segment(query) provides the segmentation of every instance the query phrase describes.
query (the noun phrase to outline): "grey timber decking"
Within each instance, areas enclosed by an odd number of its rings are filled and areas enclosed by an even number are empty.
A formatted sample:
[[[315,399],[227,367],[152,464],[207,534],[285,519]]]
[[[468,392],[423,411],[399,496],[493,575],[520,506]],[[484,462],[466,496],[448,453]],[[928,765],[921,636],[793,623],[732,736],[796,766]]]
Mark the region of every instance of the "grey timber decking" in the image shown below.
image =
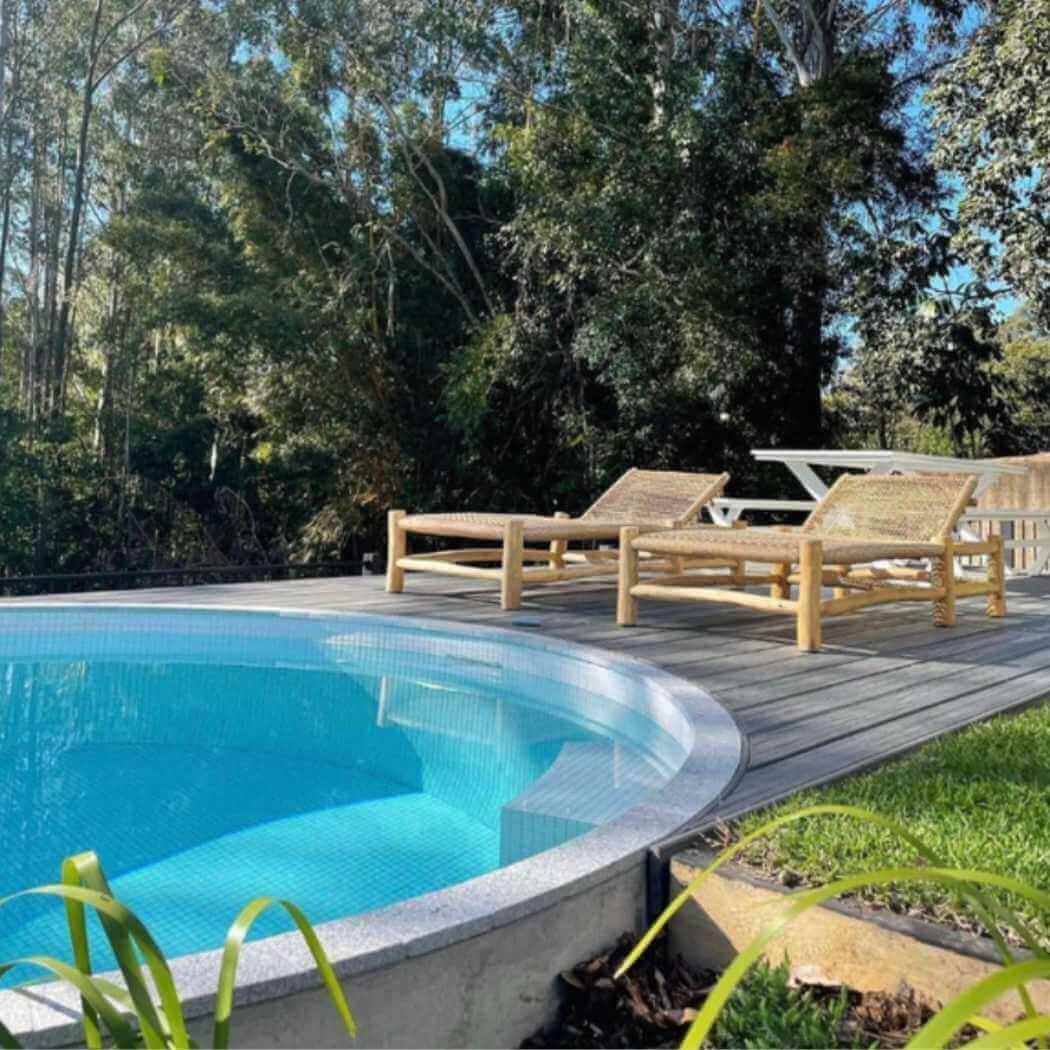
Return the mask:
[[[225,605],[339,610],[440,618],[462,622],[521,628],[646,659],[703,687],[732,713],[748,741],[750,756],[742,776],[708,819],[736,814],[782,797],[798,788],[824,782],[896,755],[945,732],[1050,696],[1050,577],[1008,581],[1008,616],[1000,621],[985,618],[983,598],[961,600],[955,629],[934,629],[929,604],[887,606],[824,622],[824,650],[815,654],[798,653],[794,645],[794,620],[726,606],[642,601],[638,627],[620,629],[615,623],[614,578],[528,589],[520,612],[502,613],[496,588],[465,581],[409,574],[404,595],[386,595],[382,578],[374,576],[82,594],[48,600]]]

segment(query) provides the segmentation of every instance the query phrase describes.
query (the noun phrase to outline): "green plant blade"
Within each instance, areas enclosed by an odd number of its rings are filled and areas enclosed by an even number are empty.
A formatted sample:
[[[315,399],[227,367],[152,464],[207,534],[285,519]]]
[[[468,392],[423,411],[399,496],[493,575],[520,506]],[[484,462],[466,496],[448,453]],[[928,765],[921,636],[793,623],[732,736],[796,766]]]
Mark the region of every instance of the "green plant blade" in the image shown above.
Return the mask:
[[[1024,1047],[1029,1040],[1041,1039],[1050,1033],[1050,1015],[1041,1015],[1034,1018],[1027,1018],[999,1030],[977,1038],[967,1044],[967,1050],[1012,1050],[1016,1047]]]
[[[128,929],[145,955],[162,1001],[163,1007],[171,1026],[171,1041],[181,1047],[188,1043],[177,991],[163,955],[142,923],[128,908],[107,894],[77,885],[64,884],[41,886],[19,892],[0,899],[0,907],[12,900],[25,896],[53,896],[62,899],[79,901],[92,907],[102,915],[114,920]],[[130,969],[131,981],[126,972],[122,971],[138,1011],[140,1002],[158,1046],[166,1046],[166,1041],[161,1034],[163,1027],[141,975],[136,959],[135,966]],[[140,1012],[139,1021],[141,1027],[144,1018]]]
[[[991,1019],[981,1015],[973,1015],[968,1019],[968,1023],[985,1032],[993,1032],[1000,1031],[1003,1027],[1003,1025]]]
[[[66,898],[64,902],[68,928],[75,964],[80,971],[90,977],[92,971],[89,940],[87,931],[86,910],[83,902]],[[83,1026],[86,1047],[90,1050],[100,1050],[102,1043],[97,1017],[89,1002],[82,998]],[[70,870],[71,858],[65,860],[62,865],[62,881],[66,884],[76,884],[76,873]]]
[[[920,1048],[945,1046],[954,1034],[988,1003],[997,999],[1006,992],[1032,980],[1050,976],[1050,959],[1035,959],[1006,967],[982,979],[947,1003],[912,1039],[909,1046]]]
[[[213,1045],[216,1050],[226,1050],[229,1044],[229,1024],[232,1008],[236,974],[241,948],[252,925],[261,914],[272,906],[280,906],[290,915],[309,948],[327,989],[351,1037],[356,1037],[357,1027],[338,980],[317,935],[304,913],[291,902],[271,897],[260,897],[247,904],[236,917],[227,934],[221,966],[216,1000]]]
[[[71,984],[91,1006],[95,1013],[103,1022],[118,1046],[133,1046],[137,1044],[137,1034],[133,1026],[128,1023],[91,978],[66,962],[47,956],[33,955],[0,964],[0,978],[18,965],[32,965],[47,971]]]
[[[896,882],[931,881],[950,886],[988,885],[1007,890],[1034,902],[1044,909],[1050,908],[1050,893],[1028,886],[1009,876],[964,869],[930,868],[888,868],[846,877],[821,887],[791,895],[776,917],[735,958],[712,990],[682,1042],[683,1050],[697,1050],[709,1032],[725,1003],[749,968],[781,930],[803,912],[837,895],[867,886],[883,885]]]
[[[885,827],[900,834],[930,859],[931,851],[908,831],[894,822],[876,813],[850,806],[829,804],[807,807],[772,819],[720,852],[704,870],[687,884],[665,908],[621,964],[614,976],[618,978],[624,975],[650,945],[673,917],[690,899],[697,889],[719,869],[745,850],[750,844],[770,834],[780,827],[810,817],[822,815],[852,816]]]
[[[142,972],[141,964],[133,946],[127,923],[123,917],[116,918],[100,910],[99,915],[107,939],[126,983],[133,1010],[138,1020],[143,1043],[147,1048],[160,1048],[166,1045],[160,1020]],[[61,871],[63,885],[88,889],[112,899],[111,891],[96,854],[89,851],[65,859]],[[75,956],[81,969],[90,974],[90,959],[83,902],[66,898],[67,920],[72,912],[73,921],[69,921],[70,934],[73,939]],[[89,1020],[85,1014],[85,1030]],[[82,956],[85,965],[79,964]]]
[[[122,987],[100,977],[93,977],[95,984],[111,999],[130,1012],[134,1012],[134,1003],[126,988]],[[171,1036],[170,1027],[167,1023],[163,1007],[157,1012],[165,1034],[170,1042]],[[196,1044],[190,1039],[187,1043],[192,1049]]]
[[[4,1050],[21,1050],[21,1046],[14,1037],[8,1028],[0,1021],[0,1047]]]
[[[132,911],[121,904],[124,913],[117,918],[103,911],[99,912],[103,927],[133,1001],[145,1045],[149,1047],[164,1047],[173,1042],[184,1047],[188,1039],[182,1016],[181,1003],[165,958],[146,928]],[[65,859],[62,868],[63,882],[68,885],[80,885],[113,900],[112,892],[96,854],[89,851]],[[166,1022],[161,1019],[144,976],[135,943],[145,958],[159,996]]]
[[[130,1013],[134,1013],[134,1002],[126,988],[97,976],[93,976],[92,980],[98,988],[106,994],[108,998],[115,1002]]]

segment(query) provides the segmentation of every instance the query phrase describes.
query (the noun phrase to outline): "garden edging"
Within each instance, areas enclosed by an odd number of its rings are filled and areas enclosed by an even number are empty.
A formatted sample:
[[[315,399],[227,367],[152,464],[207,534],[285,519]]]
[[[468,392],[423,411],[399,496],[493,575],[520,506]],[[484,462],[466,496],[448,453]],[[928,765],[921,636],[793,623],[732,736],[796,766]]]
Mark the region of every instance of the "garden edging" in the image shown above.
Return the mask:
[[[766,954],[772,964],[788,957],[793,971],[812,983],[847,986],[858,991],[896,993],[905,984],[940,1005],[998,968],[997,956],[991,942],[919,919],[864,909],[838,900],[807,910],[780,933]],[[694,966],[722,971],[740,950],[745,948],[775,914],[774,902],[791,892],[776,882],[737,865],[727,865],[706,881],[670,923],[671,948]],[[715,853],[693,849],[676,854],[670,862],[671,895],[677,894],[714,859]],[[1014,1020],[1021,1011],[1020,1000],[1014,991],[986,1007],[985,1015],[1001,1021]],[[1028,989],[1038,1011],[1050,1012],[1050,980],[1031,983]]]

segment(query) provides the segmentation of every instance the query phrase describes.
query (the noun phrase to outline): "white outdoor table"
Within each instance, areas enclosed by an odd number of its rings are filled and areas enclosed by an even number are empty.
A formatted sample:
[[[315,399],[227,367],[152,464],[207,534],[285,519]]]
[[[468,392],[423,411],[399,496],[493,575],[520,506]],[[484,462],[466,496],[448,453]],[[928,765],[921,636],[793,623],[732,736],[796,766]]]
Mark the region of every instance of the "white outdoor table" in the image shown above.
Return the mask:
[[[793,500],[730,498],[718,497],[705,506],[714,523],[726,527],[731,527],[740,517],[745,510],[793,511],[810,511],[817,505],[815,500]]]
[[[889,450],[752,450],[753,457],[760,462],[781,462],[792,472],[816,502],[828,493],[828,487],[813,470],[814,466],[862,469],[875,474],[926,472],[977,475],[978,481],[974,498],[979,496],[1005,475],[1026,475],[1027,467],[1013,464]],[[1050,561],[1050,552],[1045,553],[1038,547],[1046,541],[1041,530],[1039,541],[1010,542],[1012,546],[1037,546],[1038,571],[1042,571]],[[801,509],[796,501],[762,501],[778,505],[767,509]],[[1028,517],[1027,511],[995,512],[1003,519]],[[965,540],[979,540],[978,536],[970,529],[960,525],[959,534]],[[988,511],[962,515],[964,520],[991,519]],[[727,519],[718,523],[729,525],[739,517],[740,509],[734,513],[728,509],[723,513]],[[1049,530],[1050,524],[1041,519]]]
[[[1003,475],[1026,475],[1027,467],[1019,465],[889,450],[752,450],[753,457],[760,462],[781,462],[795,475],[814,500],[821,500],[829,489],[813,470],[813,466],[826,466],[842,468],[858,468],[877,474],[925,472],[977,475],[979,480],[974,495],[978,498]]]
[[[844,468],[856,468],[879,474],[917,472],[970,474],[979,476],[975,495],[981,495],[1003,475],[1024,475],[1028,468],[1020,465],[887,450],[753,450],[754,458],[764,462],[781,462],[795,475],[813,499],[806,500],[718,498],[706,507],[714,523],[726,527],[732,527],[746,510],[811,511],[829,489],[812,468],[817,465]],[[966,540],[981,539],[965,524],[980,522],[1026,521],[1034,523],[1035,537],[1005,540],[1005,548],[1033,548],[1033,564],[1026,570],[1033,575],[1050,571],[1050,509],[1019,509],[970,510],[962,515],[959,533]],[[1008,567],[1007,574],[1014,575],[1015,571]]]
[[[1024,475],[1028,468],[1018,465],[889,450],[752,450],[752,454],[759,462],[782,462],[796,477],[812,498],[810,501],[724,498],[715,499],[707,508],[714,523],[727,527],[733,526],[745,510],[809,511],[828,493],[828,487],[813,470],[814,466],[861,469],[878,474],[919,472],[965,474],[978,475],[978,483],[974,497],[980,496],[1003,475]],[[968,530],[963,530],[967,538],[976,539]]]

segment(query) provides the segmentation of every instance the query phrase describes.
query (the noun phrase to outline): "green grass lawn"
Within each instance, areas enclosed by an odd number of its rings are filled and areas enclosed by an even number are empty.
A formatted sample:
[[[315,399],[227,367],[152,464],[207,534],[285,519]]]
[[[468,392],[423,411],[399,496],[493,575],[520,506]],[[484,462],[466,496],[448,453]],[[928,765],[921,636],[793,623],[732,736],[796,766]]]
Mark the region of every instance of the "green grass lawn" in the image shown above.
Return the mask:
[[[844,988],[838,998],[818,1000],[812,991],[791,986],[789,965],[785,963],[773,968],[763,961],[754,966],[728,1000],[706,1044],[714,1050],[770,1050],[775,1047],[796,1049],[837,1047],[862,1047],[866,1044],[859,1038],[849,1038],[843,1030],[843,1022],[849,1009]]]
[[[908,757],[825,788],[805,791],[770,809],[752,814],[735,824],[740,834],[754,830],[771,817],[819,803],[847,804],[873,810],[900,822],[953,866],[979,869],[1012,875],[1044,890],[1050,890],[1050,702],[1016,715],[1000,717],[932,742]],[[911,865],[919,861],[911,848],[888,832],[846,817],[820,816],[791,825],[747,850],[746,861],[786,883],[822,884],[838,876],[886,866]],[[918,915],[967,929],[974,927],[966,909],[939,887],[918,884],[865,891],[864,899],[899,913]],[[1034,923],[1036,933],[1050,940],[1050,914],[1016,899],[1007,902]]]

